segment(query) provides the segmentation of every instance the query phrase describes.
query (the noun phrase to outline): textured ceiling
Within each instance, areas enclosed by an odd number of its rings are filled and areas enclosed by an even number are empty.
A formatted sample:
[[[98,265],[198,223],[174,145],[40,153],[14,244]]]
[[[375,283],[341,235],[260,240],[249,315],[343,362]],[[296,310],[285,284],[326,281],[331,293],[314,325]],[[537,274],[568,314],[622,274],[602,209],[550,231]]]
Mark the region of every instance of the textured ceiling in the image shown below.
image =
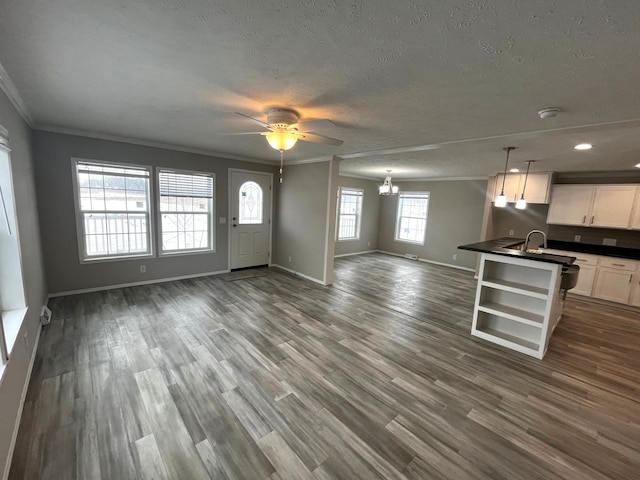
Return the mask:
[[[629,170],[640,161],[640,4],[637,0],[509,1],[426,1],[202,0],[138,0],[134,2],[106,2],[102,0],[3,0],[0,21],[0,61],[19,91],[36,128],[78,130],[200,149],[235,156],[277,161],[278,155],[261,136],[240,136],[227,134],[255,130],[257,125],[234,114],[238,111],[264,120],[269,106],[296,108],[305,119],[330,119],[335,123],[317,122],[313,132],[345,140],[340,148],[300,142],[284,157],[290,161],[343,155],[342,173],[380,178],[388,167],[395,178],[466,177],[492,175],[504,168],[503,146],[514,145],[513,164],[535,159],[534,170],[550,171]],[[553,119],[541,120],[535,112],[556,105],[563,111]],[[578,153],[571,148],[578,141],[594,142],[594,150]]]

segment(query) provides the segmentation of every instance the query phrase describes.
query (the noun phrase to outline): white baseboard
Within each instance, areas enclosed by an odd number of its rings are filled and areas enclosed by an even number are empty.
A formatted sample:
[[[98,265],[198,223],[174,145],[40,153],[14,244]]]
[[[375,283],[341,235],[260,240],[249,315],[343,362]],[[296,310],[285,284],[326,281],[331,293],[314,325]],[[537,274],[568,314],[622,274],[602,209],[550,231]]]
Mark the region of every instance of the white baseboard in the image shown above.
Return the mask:
[[[3,480],[7,480],[9,475],[18,434],[25,401],[29,386],[32,372],[38,347],[39,339],[42,328],[42,326],[39,321],[31,357],[20,400],[19,407],[14,425],[14,428],[8,452],[7,463],[2,478]]]
[[[47,296],[50,298],[71,295],[101,291],[122,288],[137,286],[181,280],[229,273],[229,269],[224,270],[181,276],[164,278],[144,281],[121,284],[103,286],[99,287],[84,289],[63,292],[51,293]]]
[[[334,254],[334,258],[347,257],[345,256],[361,255],[363,254],[376,253],[380,251],[376,250],[367,250],[369,251],[363,251],[350,253],[335,255]]]
[[[475,272],[475,269],[461,266],[457,265],[449,264],[421,258],[418,258],[417,261],[443,266],[460,270],[466,271]],[[379,253],[405,258],[404,254],[401,254],[390,252],[379,250],[376,251]]]
[[[275,267],[281,269],[297,276],[299,276],[306,279],[324,286],[326,286],[326,285],[323,281],[296,271],[277,264],[270,264],[271,267]]]

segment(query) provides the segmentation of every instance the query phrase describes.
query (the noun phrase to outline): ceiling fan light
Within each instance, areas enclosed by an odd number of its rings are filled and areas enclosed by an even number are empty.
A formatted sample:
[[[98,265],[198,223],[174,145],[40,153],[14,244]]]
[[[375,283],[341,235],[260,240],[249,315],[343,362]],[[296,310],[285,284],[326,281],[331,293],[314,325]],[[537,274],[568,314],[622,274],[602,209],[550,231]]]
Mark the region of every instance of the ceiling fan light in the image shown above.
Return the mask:
[[[272,148],[279,150],[289,150],[296,144],[297,140],[297,136],[288,132],[273,132],[266,135],[267,140]]]
[[[516,210],[517,209],[523,210],[526,209],[527,203],[523,196],[517,202],[515,206]]]

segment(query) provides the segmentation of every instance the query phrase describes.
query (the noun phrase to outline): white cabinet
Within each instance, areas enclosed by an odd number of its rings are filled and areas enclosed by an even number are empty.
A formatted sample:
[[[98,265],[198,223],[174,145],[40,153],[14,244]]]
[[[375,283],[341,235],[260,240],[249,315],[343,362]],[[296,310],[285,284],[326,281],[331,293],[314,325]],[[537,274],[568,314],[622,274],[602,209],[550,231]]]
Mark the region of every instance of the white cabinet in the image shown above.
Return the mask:
[[[571,291],[571,293],[587,296],[591,296],[597,270],[598,260],[598,256],[579,253],[564,252],[564,255],[573,256],[577,257],[574,263],[580,267],[580,269],[577,284]]]
[[[596,187],[589,225],[595,227],[618,228],[626,228],[630,227],[630,221],[637,189],[636,185],[603,185]]]
[[[632,279],[632,288],[631,295],[629,301],[629,305],[640,307],[640,263]]]
[[[640,226],[640,214],[632,219],[634,212],[634,201],[639,187],[635,185],[586,185],[560,184],[553,187],[547,220],[548,224],[576,225],[606,228],[630,228],[633,222],[638,221]],[[637,207],[635,213],[639,212]]]
[[[472,335],[540,359],[544,357],[550,336],[561,315],[561,305],[559,294],[562,265],[490,254],[482,254],[472,328]]]
[[[587,221],[595,193],[595,186],[589,185],[558,184],[553,186],[547,220],[547,224],[579,225],[583,226],[588,225]]]
[[[549,202],[549,195],[551,174],[547,173],[530,173],[527,179],[525,193],[525,199],[528,204],[545,204]],[[504,187],[504,192],[508,202],[513,203],[520,199],[524,188],[525,174],[513,173],[515,174],[507,174]],[[499,174],[496,178],[495,191],[494,198],[500,194],[502,189],[503,174]]]
[[[633,286],[632,282],[637,265],[635,261],[610,257],[600,257],[599,264],[592,296],[597,298],[625,304],[629,302],[630,294]]]
[[[634,229],[640,229],[640,185],[637,189],[636,196],[634,204],[634,210],[632,215],[631,228]]]

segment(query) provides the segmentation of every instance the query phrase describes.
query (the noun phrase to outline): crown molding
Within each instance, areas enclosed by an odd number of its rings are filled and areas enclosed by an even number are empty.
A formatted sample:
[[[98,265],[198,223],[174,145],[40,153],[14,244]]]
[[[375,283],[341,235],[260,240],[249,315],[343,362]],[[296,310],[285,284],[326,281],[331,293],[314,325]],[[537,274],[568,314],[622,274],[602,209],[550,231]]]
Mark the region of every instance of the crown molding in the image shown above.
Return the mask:
[[[223,153],[202,149],[164,143],[101,133],[50,125],[37,124],[34,129],[39,131],[76,136],[118,142],[163,149],[183,152],[231,160],[262,164],[274,166],[278,165],[277,161],[266,160]]]
[[[0,90],[2,90],[25,121],[30,127],[33,125],[33,120],[19,92],[1,63],[0,64]]]

